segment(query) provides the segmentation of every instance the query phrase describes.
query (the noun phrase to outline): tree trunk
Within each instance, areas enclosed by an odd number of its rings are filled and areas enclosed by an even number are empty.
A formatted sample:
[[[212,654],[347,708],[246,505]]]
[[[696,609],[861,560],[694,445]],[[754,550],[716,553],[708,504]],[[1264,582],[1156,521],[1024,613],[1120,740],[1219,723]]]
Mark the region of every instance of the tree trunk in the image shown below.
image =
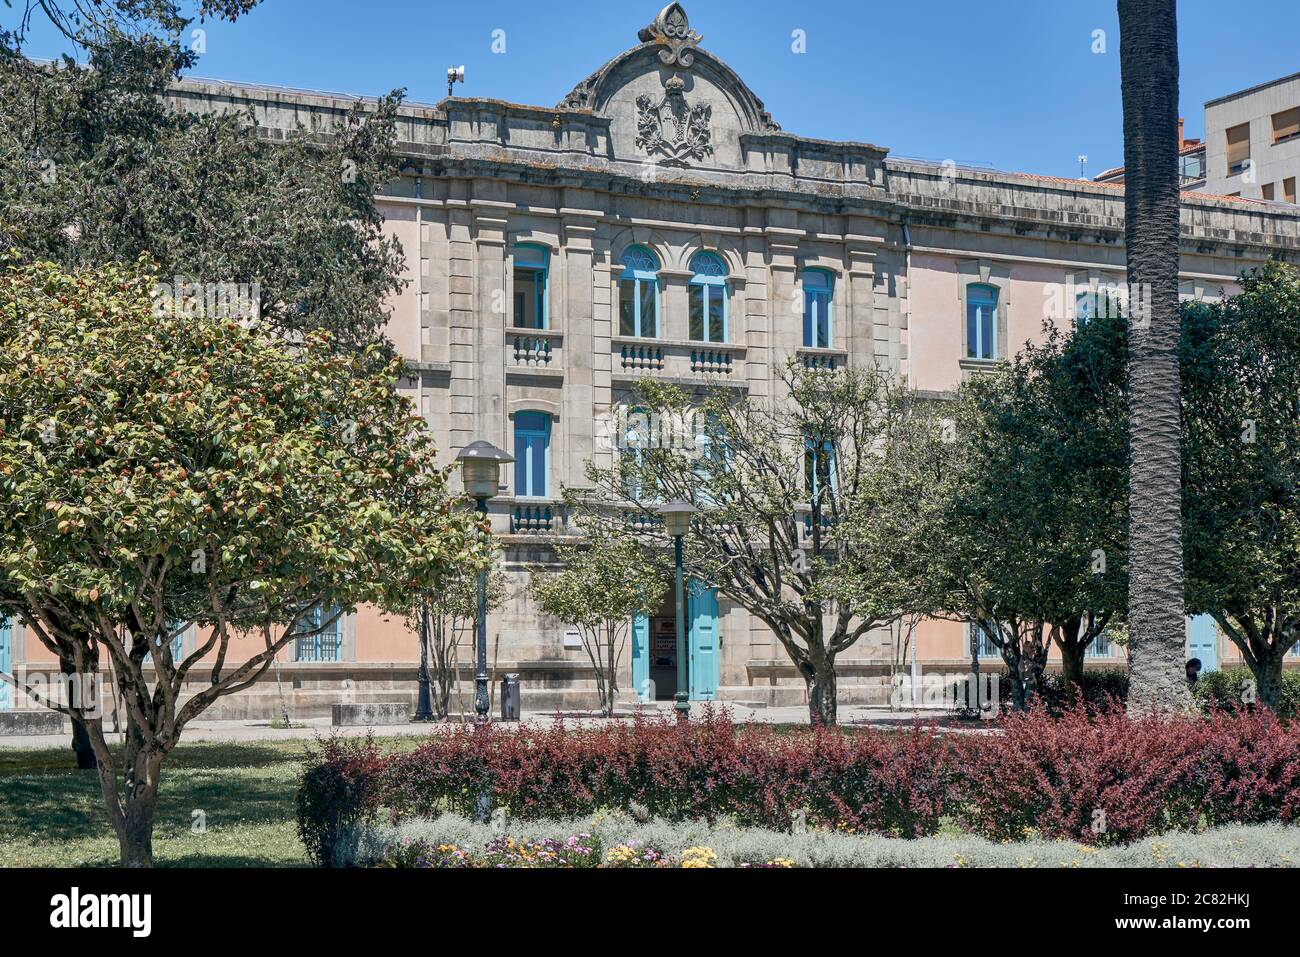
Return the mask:
[[[1118,0],[1124,129],[1125,189],[1125,233],[1129,286],[1128,405],[1129,429],[1129,615],[1131,659],[1128,705],[1130,712],[1186,710],[1191,706],[1182,662],[1185,641],[1182,552],[1178,271],[1179,264],[1178,75],[1176,0]]]
[[[137,754],[133,763],[127,765],[127,775],[122,814],[117,826],[121,866],[136,868],[153,866],[152,834],[156,810],[160,768],[163,755],[151,750],[142,750]]]
[[[832,726],[837,723],[837,697],[836,676],[833,661],[825,659],[819,666],[811,665],[803,669],[807,687],[810,721],[812,725]]]
[[[1258,701],[1276,714],[1281,701],[1283,677],[1283,657],[1276,652],[1257,664],[1252,656],[1246,656],[1257,685]]]
[[[1072,703],[1076,688],[1082,695],[1083,687],[1083,676],[1086,648],[1086,644],[1072,639],[1059,643],[1062,657],[1062,675],[1063,697],[1067,703]]]
[[[73,717],[72,722],[72,745],[78,770],[93,770],[97,768],[98,764],[89,735],[83,722]]]
[[[419,653],[419,665],[417,677],[418,697],[414,720],[427,721],[433,717],[429,668],[429,654],[430,622],[428,608],[421,608],[418,633]]]
[[[80,770],[94,770],[97,766],[97,761],[92,743],[83,721],[72,718],[72,747],[76,761],[76,767]],[[69,660],[60,658],[60,671],[64,677],[71,678],[76,675],[75,664]],[[95,688],[96,693],[101,693],[96,683]]]
[[[606,663],[607,671],[605,683],[605,700],[603,704],[603,713],[605,717],[612,718],[615,711],[615,704],[617,693],[617,666],[616,647],[618,633],[614,624],[609,626],[609,636],[608,655]]]

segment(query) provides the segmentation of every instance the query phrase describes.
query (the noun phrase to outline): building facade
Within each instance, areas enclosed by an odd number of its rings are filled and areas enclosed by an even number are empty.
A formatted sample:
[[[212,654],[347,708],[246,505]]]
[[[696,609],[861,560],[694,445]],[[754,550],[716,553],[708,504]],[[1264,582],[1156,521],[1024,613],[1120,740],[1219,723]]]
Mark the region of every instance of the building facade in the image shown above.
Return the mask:
[[[1275,80],[1206,102],[1205,113],[1207,191],[1294,205],[1297,201],[1297,182],[1300,178],[1300,73]]]
[[[1086,292],[1099,283],[1125,284],[1121,185],[895,160],[881,145],[808,139],[782,127],[743,79],[703,45],[680,3],[661,10],[632,46],[605,62],[552,107],[466,97],[401,107],[404,172],[381,196],[387,229],[406,249],[408,286],[393,299],[388,334],[410,367],[403,387],[425,416],[448,460],[473,440],[487,439],[516,456],[491,512],[512,594],[488,624],[489,659],[495,671],[522,674],[524,708],[585,707],[595,702],[589,664],[563,623],[540,616],[526,592],[528,569],[569,533],[559,494],[564,485],[581,486],[587,461],[609,462],[609,428],[638,380],[649,375],[692,389],[728,389],[757,401],[781,401],[777,372],[789,358],[824,366],[884,364],[917,390],[940,393],[999,364],[1041,333],[1043,320],[1072,324]],[[344,617],[336,635],[289,645],[277,679],[221,703],[216,716],[271,715],[282,692],[295,715],[318,714],[336,700],[407,700],[413,696],[418,642],[405,623],[363,608]],[[694,698],[773,704],[802,703],[804,684],[767,627],[700,582],[688,613]],[[1232,293],[1241,273],[1273,257],[1300,262],[1300,218],[1294,208],[1199,194],[1187,197],[1182,212],[1182,292],[1189,299]],[[187,79],[174,92],[177,108],[199,111],[250,108],[271,136],[298,128],[325,133],[356,101],[347,97]],[[629,697],[649,670],[661,696],[671,696],[673,609],[636,624],[622,682]],[[841,701],[884,701],[896,647],[882,634],[868,636],[841,658]],[[916,654],[927,669],[967,668],[970,631],[962,622],[927,621],[917,631]],[[14,662],[40,662],[47,656],[15,626],[5,647]],[[1103,645],[1094,661],[1122,661]],[[726,42],[726,22],[708,24]]]

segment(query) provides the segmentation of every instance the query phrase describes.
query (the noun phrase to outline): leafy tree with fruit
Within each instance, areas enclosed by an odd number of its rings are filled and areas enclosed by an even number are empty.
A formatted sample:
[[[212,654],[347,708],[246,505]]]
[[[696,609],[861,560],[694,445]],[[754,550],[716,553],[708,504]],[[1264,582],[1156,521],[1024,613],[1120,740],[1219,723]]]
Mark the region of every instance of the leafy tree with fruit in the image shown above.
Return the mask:
[[[484,531],[475,513],[457,505],[424,423],[396,388],[401,365],[378,366],[374,353],[339,354],[322,334],[309,334],[293,346],[253,325],[201,316],[180,318],[152,309],[153,274],[145,268],[110,265],[68,272],[51,263],[9,263],[0,272],[0,612],[19,618],[40,644],[85,675],[108,659],[127,721],[120,765],[96,711],[81,701],[59,707],[86,731],[95,750],[103,799],[126,865],[152,864],[152,830],[161,768],[186,726],[216,701],[256,683],[293,638],[332,626],[334,618],[315,609],[349,609],[366,602],[399,614],[448,575],[483,561]],[[178,623],[197,626],[198,646],[179,661],[169,645]]]
[[[243,287],[239,311],[257,314],[265,327],[293,338],[317,329],[329,329],[331,348],[356,351],[383,340],[388,298],[403,285],[404,258],[394,237],[384,235],[376,196],[398,171],[395,128],[400,92],[357,106],[330,127],[268,132],[249,111],[191,113],[167,98],[176,80],[198,60],[194,30],[212,20],[234,21],[256,5],[256,0],[5,0],[0,9],[0,248],[10,247],[27,262],[51,260],[71,269],[149,256],[157,265],[161,283]],[[29,59],[30,32],[43,20],[82,54],[81,63],[67,57],[51,63]],[[72,741],[80,768],[94,768],[94,754],[78,727]],[[73,661],[63,660],[64,672],[73,673]]]

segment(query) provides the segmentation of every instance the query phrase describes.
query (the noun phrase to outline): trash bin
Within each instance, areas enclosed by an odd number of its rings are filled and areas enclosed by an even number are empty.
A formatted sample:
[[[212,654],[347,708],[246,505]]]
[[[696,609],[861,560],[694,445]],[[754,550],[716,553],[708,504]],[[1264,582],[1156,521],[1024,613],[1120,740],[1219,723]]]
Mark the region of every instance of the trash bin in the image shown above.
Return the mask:
[[[520,719],[520,675],[511,673],[503,675],[501,682],[500,696],[501,704],[501,720],[506,721],[516,721]]]

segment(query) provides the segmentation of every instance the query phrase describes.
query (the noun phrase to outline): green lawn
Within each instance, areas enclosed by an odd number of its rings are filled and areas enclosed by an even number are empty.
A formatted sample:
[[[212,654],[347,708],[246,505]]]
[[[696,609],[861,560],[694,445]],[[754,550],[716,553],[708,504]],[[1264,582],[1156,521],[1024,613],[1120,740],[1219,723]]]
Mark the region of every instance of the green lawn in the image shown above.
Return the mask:
[[[303,753],[310,740],[266,742],[180,744],[164,764],[154,839],[155,863],[160,866],[307,866],[308,862],[296,832],[293,797]],[[95,771],[75,771],[70,747],[35,750],[0,749],[0,866],[112,866],[118,862],[117,842],[107,821]],[[195,810],[205,812],[206,833],[191,833]]]

